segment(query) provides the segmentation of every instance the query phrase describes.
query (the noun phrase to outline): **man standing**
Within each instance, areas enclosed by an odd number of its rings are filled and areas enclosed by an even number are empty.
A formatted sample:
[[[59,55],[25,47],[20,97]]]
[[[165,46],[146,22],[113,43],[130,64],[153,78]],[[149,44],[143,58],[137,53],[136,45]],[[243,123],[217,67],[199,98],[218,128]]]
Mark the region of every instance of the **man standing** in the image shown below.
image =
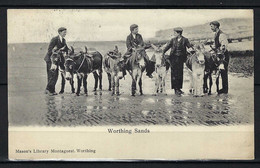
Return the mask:
[[[229,53],[227,49],[228,45],[227,35],[224,33],[219,29],[220,25],[220,23],[216,21],[213,21],[210,23],[211,29],[214,33],[215,31],[214,44],[215,46],[211,48],[214,50],[214,51],[223,53],[224,57],[224,62],[223,60],[224,67],[225,68],[220,70],[220,74],[222,79],[222,89],[220,89],[218,93],[220,94],[223,93],[228,93],[228,71],[229,57]]]
[[[183,94],[185,93],[181,90],[183,85],[183,65],[187,58],[187,49],[185,48],[192,48],[191,44],[190,44],[188,39],[182,36],[183,29],[179,27],[175,28],[174,29],[174,35],[175,37],[171,39],[169,43],[166,46],[163,52],[164,55],[171,47],[170,57],[171,67],[171,88],[175,90],[175,94],[181,96],[179,95]]]
[[[127,51],[124,56],[129,55],[132,53],[132,49],[138,47],[144,47],[145,49],[150,47],[150,45],[145,45],[145,44],[141,35],[141,34],[138,33],[138,25],[134,24],[133,23],[130,27],[130,31],[131,31],[130,35],[128,35],[126,41]],[[155,66],[154,68],[155,62],[151,60],[150,60],[145,51],[144,51],[140,54],[142,54],[146,63],[146,70],[147,74],[145,74],[151,78],[152,78],[152,73],[154,72]]]
[[[55,87],[58,77],[58,72],[59,68],[57,66],[56,70],[52,71],[50,70],[51,66],[51,60],[50,58],[52,54],[52,50],[55,48],[58,50],[62,48],[64,48],[63,51],[67,52],[68,48],[66,42],[67,41],[63,38],[66,36],[67,30],[66,28],[62,27],[58,29],[58,31],[59,35],[55,37],[52,38],[50,44],[49,44],[47,53],[44,59],[46,61],[47,69],[47,80],[48,78],[47,86],[45,92],[46,94],[53,95],[57,95],[57,93],[55,91]]]

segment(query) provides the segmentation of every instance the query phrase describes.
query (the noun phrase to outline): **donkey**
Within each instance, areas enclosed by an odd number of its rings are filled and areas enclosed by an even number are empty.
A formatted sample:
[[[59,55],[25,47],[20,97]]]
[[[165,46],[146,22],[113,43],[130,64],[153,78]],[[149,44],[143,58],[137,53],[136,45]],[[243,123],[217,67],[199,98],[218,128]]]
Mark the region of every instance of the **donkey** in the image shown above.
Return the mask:
[[[74,53],[74,49],[72,46],[70,55],[66,56],[65,59],[65,68],[66,78],[67,80],[71,80],[73,78],[73,74],[77,74],[78,87],[77,88],[76,95],[79,96],[80,94],[80,89],[83,81],[84,92],[87,96],[88,95],[87,84],[87,80],[88,74],[93,73],[94,75],[95,80],[94,91],[96,91],[98,86],[98,79],[99,81],[99,89],[102,90],[102,56],[98,51],[92,52],[90,55],[88,52],[87,47],[85,47],[85,52],[80,52],[77,54]]]
[[[58,50],[57,51],[55,47],[52,51],[51,60],[51,62],[52,64],[50,69],[52,70],[56,70],[58,67],[59,66],[61,70],[61,78],[62,76],[61,85],[61,89],[59,93],[59,94],[63,94],[64,93],[65,83],[65,66],[64,68],[65,58],[66,52],[64,51],[65,47],[62,48]],[[71,91],[73,93],[75,93],[74,83],[73,78],[70,79]]]
[[[212,77],[213,75],[215,76],[215,80],[216,88],[217,93],[219,93],[220,89],[219,88],[219,83],[220,71],[224,70],[225,68],[224,64],[225,60],[225,56],[223,52],[219,50],[214,51],[213,49],[211,52],[206,55],[205,71],[203,89],[204,93],[212,94],[212,89],[213,81]],[[209,81],[209,88],[208,85],[208,79]]]
[[[131,93],[132,96],[135,96],[136,92],[140,91],[140,95],[143,95],[142,84],[142,75],[146,67],[144,58],[143,54],[145,54],[145,48],[141,47],[135,47],[137,48],[133,48],[132,51],[131,55],[126,62],[126,70],[128,71],[132,78]],[[137,83],[139,85],[139,89],[138,91],[138,87],[136,87]]]
[[[144,58],[145,50],[145,48],[139,46],[134,48],[133,47],[131,55],[126,62],[126,70],[128,71],[132,78],[132,82],[131,89],[132,87],[131,96],[135,96],[137,91],[138,93],[139,91],[140,95],[143,95],[142,82],[142,76],[146,66]],[[135,86],[138,84],[139,85],[139,89],[138,91],[138,87]]]
[[[112,91],[111,95],[114,95],[116,91],[116,96],[117,95],[121,95],[119,93],[119,80],[123,78],[123,71],[125,68],[124,60],[120,52],[119,51],[117,46],[114,47],[116,48],[112,51],[110,51],[104,56],[104,60],[103,64],[105,72],[107,72],[109,83],[109,90],[110,92],[112,87]],[[116,87],[116,90],[115,89]]]
[[[158,47],[152,44],[151,45],[154,50],[153,56],[152,56],[155,60],[155,87],[153,95],[155,96],[160,92],[165,94],[166,95],[165,83],[165,79],[169,68],[169,60],[164,57],[167,57],[163,55],[163,49],[164,49],[166,45]]]
[[[195,52],[189,56],[186,62],[186,66],[188,67],[190,78],[190,92],[193,93],[195,97],[200,96],[204,96],[203,87],[203,81],[205,66],[205,53],[206,53],[204,45],[201,43],[195,43],[193,47]]]

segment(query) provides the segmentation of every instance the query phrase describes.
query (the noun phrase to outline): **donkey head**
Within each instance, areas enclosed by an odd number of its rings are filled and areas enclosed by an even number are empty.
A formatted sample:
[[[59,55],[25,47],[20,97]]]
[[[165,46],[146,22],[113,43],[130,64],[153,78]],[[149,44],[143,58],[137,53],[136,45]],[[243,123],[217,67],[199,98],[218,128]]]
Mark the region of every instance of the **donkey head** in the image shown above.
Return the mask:
[[[205,54],[205,49],[204,44],[200,43],[196,43],[195,45],[194,43],[194,47],[193,45],[195,51],[196,61],[200,64],[205,64],[205,56],[204,52]]]
[[[136,47],[138,48],[133,48],[132,55],[133,60],[134,58],[134,64],[136,64],[141,68],[145,67],[145,63],[144,58],[145,51],[144,48],[140,47]]]
[[[155,65],[157,67],[162,66],[164,63],[163,48],[164,50],[165,45],[163,46],[158,46],[158,47],[153,44],[151,44],[152,48],[154,49],[154,53]]]
[[[61,62],[61,61],[65,59],[61,59],[64,58],[65,54],[65,50],[64,52],[65,47],[65,45],[63,48],[57,49],[57,47],[54,47],[52,51],[52,53],[50,57],[51,61],[51,66],[50,70],[54,71],[55,70],[56,70],[58,66]]]

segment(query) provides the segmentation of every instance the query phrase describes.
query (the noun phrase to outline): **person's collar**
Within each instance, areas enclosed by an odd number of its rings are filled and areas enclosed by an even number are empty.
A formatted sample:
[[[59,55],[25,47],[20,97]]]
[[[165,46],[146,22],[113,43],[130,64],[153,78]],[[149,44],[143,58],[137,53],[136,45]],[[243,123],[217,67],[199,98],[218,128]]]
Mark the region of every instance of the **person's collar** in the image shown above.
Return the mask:
[[[62,35],[58,35],[61,42],[62,42],[63,38],[63,37],[60,36]]]
[[[215,34],[219,33],[220,29],[217,29],[215,33]]]
[[[180,40],[184,37],[181,35],[176,37],[177,40]]]
[[[131,34],[135,39],[137,34],[135,34],[131,33]]]

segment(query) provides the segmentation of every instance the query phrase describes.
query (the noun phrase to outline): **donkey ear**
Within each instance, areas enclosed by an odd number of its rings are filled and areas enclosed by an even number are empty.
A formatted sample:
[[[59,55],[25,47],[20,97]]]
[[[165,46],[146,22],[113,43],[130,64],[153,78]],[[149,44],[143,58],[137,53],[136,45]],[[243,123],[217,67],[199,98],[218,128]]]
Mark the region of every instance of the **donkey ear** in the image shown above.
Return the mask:
[[[85,53],[89,52],[88,51],[88,49],[85,45]]]
[[[155,50],[159,49],[153,44],[151,44],[152,48]]]
[[[74,49],[71,45],[71,52],[74,53]]]
[[[115,49],[115,51],[118,52],[118,46],[116,44]]]
[[[166,47],[168,43],[166,43],[160,47],[163,51]]]

